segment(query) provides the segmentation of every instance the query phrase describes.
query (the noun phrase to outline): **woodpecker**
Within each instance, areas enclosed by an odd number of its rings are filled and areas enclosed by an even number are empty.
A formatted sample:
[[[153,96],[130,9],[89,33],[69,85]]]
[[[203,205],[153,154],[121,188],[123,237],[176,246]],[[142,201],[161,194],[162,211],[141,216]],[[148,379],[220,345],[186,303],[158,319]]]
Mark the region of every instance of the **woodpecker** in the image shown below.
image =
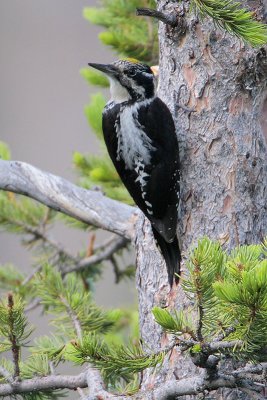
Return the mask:
[[[155,77],[152,70],[149,66],[132,59],[123,59],[110,64],[101,64],[89,63],[88,65],[106,74],[110,82],[111,99],[104,108],[102,123],[104,138],[111,159],[120,177],[136,204],[150,221],[156,242],[166,262],[169,282],[172,287],[174,277],[177,284],[180,269],[181,256],[176,234],[178,207],[179,203],[180,167],[178,144],[172,115],[165,103],[156,96],[155,83]]]

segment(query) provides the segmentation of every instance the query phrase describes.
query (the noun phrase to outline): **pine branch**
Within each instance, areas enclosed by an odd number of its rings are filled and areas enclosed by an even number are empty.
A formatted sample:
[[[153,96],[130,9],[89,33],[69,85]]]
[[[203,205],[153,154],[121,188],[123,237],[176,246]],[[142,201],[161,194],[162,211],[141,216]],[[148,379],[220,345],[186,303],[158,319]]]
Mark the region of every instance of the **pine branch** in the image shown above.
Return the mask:
[[[136,216],[136,209],[127,205],[107,198],[101,193],[97,191],[91,191],[80,188],[57,176],[42,171],[26,163],[15,161],[8,161],[0,160],[0,189],[28,196],[53,209],[61,212],[88,224],[116,233],[129,239],[134,237],[133,226]]]
[[[14,376],[13,374],[14,379],[19,378],[20,374],[19,360],[20,358],[20,347],[17,342],[17,339],[15,333],[14,325],[15,321],[14,320],[14,310],[13,312],[14,302],[13,295],[10,293],[8,296],[8,311],[9,317],[8,315],[10,333],[9,335],[9,339],[11,343],[12,347],[11,348],[13,358],[14,368]]]
[[[71,306],[66,299],[61,296],[60,297],[60,298],[63,304],[65,305],[67,313],[71,320],[78,339],[81,341],[82,339],[82,330],[80,322],[77,314],[76,314]]]
[[[247,42],[253,46],[261,46],[267,43],[267,26],[257,21],[253,17],[253,13],[243,8],[241,3],[230,0],[193,0],[193,4],[198,11],[203,15],[213,17],[214,22],[225,30],[233,34]]]
[[[201,270],[199,265],[198,264],[197,260],[193,261],[195,267],[193,277],[196,290],[196,303],[198,311],[198,319],[196,333],[197,337],[200,342],[203,341],[202,328],[203,328],[204,308],[202,302],[203,292],[202,294],[201,275]]]
[[[235,328],[231,326],[229,327],[227,327],[221,334],[217,336],[216,341],[221,341],[226,338],[235,331]]]

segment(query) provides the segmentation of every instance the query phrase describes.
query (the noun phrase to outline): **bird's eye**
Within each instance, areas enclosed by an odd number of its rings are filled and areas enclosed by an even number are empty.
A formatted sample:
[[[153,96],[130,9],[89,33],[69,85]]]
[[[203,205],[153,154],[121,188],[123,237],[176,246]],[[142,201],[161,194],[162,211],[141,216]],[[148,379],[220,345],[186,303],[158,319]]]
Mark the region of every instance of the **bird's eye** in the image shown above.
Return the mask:
[[[132,68],[128,70],[128,73],[127,71],[128,76],[133,77],[135,76],[137,72],[136,69]]]

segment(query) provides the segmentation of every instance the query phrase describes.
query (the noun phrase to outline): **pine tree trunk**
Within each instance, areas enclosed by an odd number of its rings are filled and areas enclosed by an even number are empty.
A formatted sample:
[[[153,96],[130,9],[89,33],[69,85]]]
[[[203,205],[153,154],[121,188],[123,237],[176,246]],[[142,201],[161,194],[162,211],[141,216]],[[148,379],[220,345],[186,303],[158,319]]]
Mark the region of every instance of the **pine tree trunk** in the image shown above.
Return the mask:
[[[248,243],[259,243],[267,232],[267,92],[266,88],[267,74],[266,49],[253,49],[223,31],[216,29],[212,21],[206,19],[199,22],[191,13],[184,14],[189,5],[187,1],[175,2],[159,0],[158,9],[168,13],[181,13],[179,27],[173,28],[162,23],[159,24],[160,53],[160,70],[159,95],[169,107],[174,116],[180,148],[182,170],[180,215],[178,233],[184,254],[188,254],[188,249],[206,234],[209,238],[219,240],[224,247],[229,250],[236,246]],[[155,306],[174,308],[188,308],[188,303],[180,287],[169,288],[165,266],[159,254],[155,249],[149,224],[141,216],[138,221],[136,242],[137,248],[137,286],[139,294],[141,336],[150,349],[158,350],[168,342],[168,338],[154,322],[150,309]],[[197,371],[193,363],[175,351],[165,363],[159,374],[146,374],[143,380],[143,387],[150,387],[168,379],[177,379],[191,375]],[[222,394],[216,393],[211,398],[240,398],[236,390]],[[248,5],[254,9],[259,17],[264,14],[260,1],[250,1]],[[184,111],[185,106],[195,112]],[[187,264],[183,262],[183,274]]]

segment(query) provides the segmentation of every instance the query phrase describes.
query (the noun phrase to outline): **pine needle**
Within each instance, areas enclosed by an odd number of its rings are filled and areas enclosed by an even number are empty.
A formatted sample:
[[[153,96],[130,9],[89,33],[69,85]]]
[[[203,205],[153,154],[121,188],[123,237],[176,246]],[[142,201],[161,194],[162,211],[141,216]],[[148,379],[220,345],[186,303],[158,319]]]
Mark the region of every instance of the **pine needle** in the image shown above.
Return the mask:
[[[230,33],[235,35],[254,47],[263,45],[267,43],[267,26],[257,21],[253,17],[253,13],[243,8],[241,2],[234,2],[230,0],[193,0],[194,7],[204,16],[210,16],[216,24]]]

